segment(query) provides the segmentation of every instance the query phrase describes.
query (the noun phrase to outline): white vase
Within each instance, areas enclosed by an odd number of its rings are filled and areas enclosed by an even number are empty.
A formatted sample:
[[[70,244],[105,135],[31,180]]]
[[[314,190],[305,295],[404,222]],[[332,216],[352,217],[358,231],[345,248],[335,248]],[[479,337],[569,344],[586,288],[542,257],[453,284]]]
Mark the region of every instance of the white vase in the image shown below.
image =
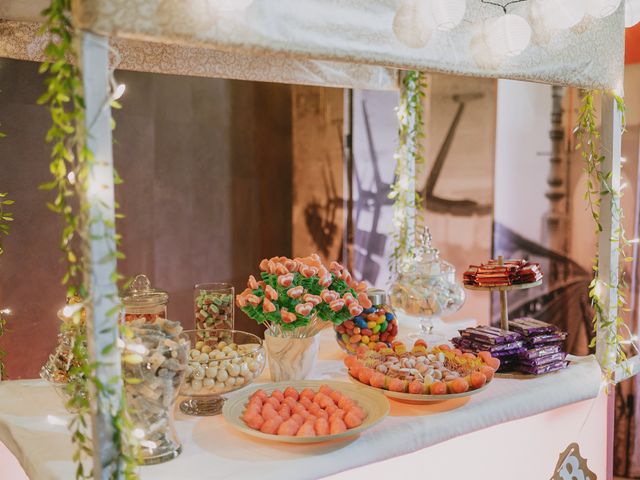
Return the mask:
[[[317,334],[311,337],[301,338],[287,338],[274,336],[267,330],[265,333],[265,343],[271,380],[274,382],[296,380],[303,380],[310,374],[315,365],[319,347],[319,335]]]

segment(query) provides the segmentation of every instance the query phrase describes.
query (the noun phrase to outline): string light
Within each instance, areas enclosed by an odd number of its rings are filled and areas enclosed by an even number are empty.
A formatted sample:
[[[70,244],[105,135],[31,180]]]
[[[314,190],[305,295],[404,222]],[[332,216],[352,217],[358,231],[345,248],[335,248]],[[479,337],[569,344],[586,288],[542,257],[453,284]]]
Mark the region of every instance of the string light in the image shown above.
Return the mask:
[[[625,0],[625,27],[630,28],[634,26],[640,22],[640,0]]]
[[[431,0],[427,2],[430,13],[433,18],[433,22],[437,29],[443,31],[448,31],[453,29],[458,26],[463,19],[466,11],[466,0]]]
[[[532,0],[530,3],[529,14],[534,30],[551,31],[570,29],[582,21],[586,13],[586,6],[584,0]]]
[[[124,94],[126,89],[126,85],[124,84],[120,84],[118,85],[117,85],[113,92],[112,97],[113,100],[117,100],[121,98]]]
[[[487,20],[484,25],[484,36],[486,44],[491,52],[498,57],[503,56],[511,57],[516,56],[523,52],[529,44],[531,39],[532,30],[529,24],[523,17],[512,14],[501,15]]]
[[[620,6],[621,0],[585,0],[586,8],[586,13],[595,18],[604,18],[614,13],[618,8]]]
[[[74,185],[76,180],[75,172],[71,171],[67,174],[67,179],[71,185]]]
[[[435,27],[432,15],[426,3],[422,0],[403,0],[396,12],[393,22],[393,30],[397,39],[404,44],[412,48],[419,48],[423,47],[430,41]]]

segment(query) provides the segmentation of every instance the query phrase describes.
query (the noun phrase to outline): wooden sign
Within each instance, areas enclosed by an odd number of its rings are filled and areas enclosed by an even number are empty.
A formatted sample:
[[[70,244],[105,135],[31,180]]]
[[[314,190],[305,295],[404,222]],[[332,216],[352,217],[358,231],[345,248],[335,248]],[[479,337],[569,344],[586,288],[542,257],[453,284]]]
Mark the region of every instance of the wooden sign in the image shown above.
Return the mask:
[[[597,478],[596,474],[591,471],[587,464],[587,460],[581,456],[578,443],[572,443],[560,455],[551,480],[596,480]]]

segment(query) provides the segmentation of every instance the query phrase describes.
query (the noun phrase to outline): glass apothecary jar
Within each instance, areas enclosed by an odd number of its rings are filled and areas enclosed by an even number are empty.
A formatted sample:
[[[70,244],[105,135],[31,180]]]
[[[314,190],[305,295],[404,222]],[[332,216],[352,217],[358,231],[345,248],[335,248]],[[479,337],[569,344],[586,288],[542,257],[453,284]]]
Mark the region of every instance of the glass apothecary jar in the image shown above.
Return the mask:
[[[175,431],[173,420],[173,410],[188,363],[190,344],[189,336],[184,334],[179,323],[157,317],[153,322],[143,323],[140,318],[127,326],[122,355],[123,376],[127,380],[125,384],[125,392],[133,426],[133,433],[140,442],[142,463],[146,465],[161,463],[177,457],[181,452],[181,445]]]
[[[404,265],[400,273],[390,289],[390,302],[397,312],[420,319],[421,332],[413,337],[423,337],[431,333],[434,320],[453,313],[459,310],[465,301],[465,292],[462,284],[455,279],[456,271],[454,266],[440,257],[439,251],[432,246],[432,239],[428,229],[424,228],[418,235],[418,243],[415,256],[411,261]]]
[[[144,319],[146,323],[152,323],[158,318],[167,318],[167,305],[169,297],[167,292],[157,289],[151,287],[151,283],[146,275],[137,275],[127,291],[124,292],[121,298],[125,314],[125,322],[129,323],[138,319]]]
[[[231,284],[225,283],[201,283],[194,286],[194,303],[195,329],[202,331],[213,331],[207,337],[214,341],[223,340],[217,336],[215,332],[225,330],[233,330],[234,326],[234,315],[235,301],[234,288]]]
[[[393,310],[387,303],[387,295],[385,291],[380,289],[367,289],[367,296],[373,305],[363,310],[361,314],[334,327],[337,342],[344,351],[351,354],[355,352],[358,346],[367,346],[381,342],[390,346],[398,334],[398,320]]]

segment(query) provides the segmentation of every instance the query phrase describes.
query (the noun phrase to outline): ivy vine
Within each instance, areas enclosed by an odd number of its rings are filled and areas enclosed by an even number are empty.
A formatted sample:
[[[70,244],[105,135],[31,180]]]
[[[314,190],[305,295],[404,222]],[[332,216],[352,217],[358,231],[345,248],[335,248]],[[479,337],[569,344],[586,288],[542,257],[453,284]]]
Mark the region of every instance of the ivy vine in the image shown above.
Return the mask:
[[[8,198],[8,193],[0,192],[0,255],[4,254],[3,244],[2,240],[4,236],[9,235],[10,231],[10,223],[14,220],[12,212],[7,211],[7,207],[13,204],[15,202]],[[5,316],[8,312],[7,310],[0,308],[0,338],[5,334],[6,320]],[[6,375],[6,369],[3,361],[7,353],[0,348],[0,380],[4,379]],[[0,137],[4,136],[1,132]]]
[[[625,235],[621,202],[622,192],[613,188],[611,184],[612,172],[604,170],[603,166],[605,158],[601,150],[600,133],[597,127],[597,114],[595,104],[595,95],[604,92],[586,91],[583,96],[575,131],[577,139],[576,149],[580,151],[585,163],[584,169],[587,176],[587,189],[584,196],[595,225],[596,239],[604,229],[601,220],[601,199],[605,196],[612,195],[612,216],[618,227],[612,234],[612,240],[616,241],[619,260],[617,280],[618,300],[615,318],[611,318],[605,310],[605,305],[602,298],[603,289],[610,286],[607,281],[598,277],[598,240],[596,240],[596,253],[593,265],[594,277],[589,286],[589,294],[594,310],[593,322],[595,334],[589,348],[595,347],[598,331],[608,332],[605,344],[605,358],[614,350],[617,363],[623,362],[626,357],[619,332],[624,323],[621,312],[627,311],[626,302],[627,285],[624,276],[624,264],[632,260],[625,252],[629,243]],[[621,97],[614,95],[618,110],[622,113],[624,125],[624,103]],[[604,373],[609,380],[613,380],[613,370],[609,369]],[[615,324],[615,331],[610,329]]]
[[[46,59],[39,72],[48,75],[45,81],[46,91],[38,100],[39,104],[48,106],[53,121],[45,139],[53,146],[49,168],[53,179],[39,188],[54,192],[54,199],[46,205],[64,220],[60,244],[67,268],[62,281],[69,297],[88,298],[87,269],[84,245],[89,239],[87,233],[90,226],[101,225],[102,239],[116,239],[108,258],[118,259],[124,256],[118,251],[119,237],[115,233],[115,225],[107,219],[91,217],[85,202],[88,176],[94,158],[86,145],[85,110],[79,61],[78,41],[71,20],[71,0],[51,0],[50,6],[42,12],[45,18],[42,33],[47,34],[49,39],[44,51]],[[116,385],[122,384],[122,378],[115,378],[106,383],[100,381],[95,373],[99,364],[90,362],[87,349],[87,332],[82,309],[77,309],[72,323],[64,328],[72,328],[74,339],[72,351],[75,361],[69,373],[67,408],[75,414],[69,425],[75,450],[72,458],[76,465],[76,480],[93,478],[93,468],[87,468],[93,456],[89,422],[91,406],[94,402],[104,406],[100,399],[112,397]],[[137,479],[138,451],[123,390],[118,408],[106,404],[114,431],[113,443],[120,456],[101,466],[107,478]],[[110,277],[115,283],[122,278],[115,270]],[[117,317],[121,308],[115,307],[108,315]],[[110,350],[118,347],[114,344],[105,348]]]
[[[416,185],[420,168],[424,163],[423,149],[421,140],[424,136],[424,113],[423,100],[427,86],[425,74],[415,71],[409,71],[404,74],[400,96],[400,103],[396,110],[399,126],[399,142],[394,157],[396,163],[395,172],[395,179],[388,197],[393,200],[394,248],[390,258],[390,268],[392,275],[400,272],[406,262],[413,258],[415,251],[415,227],[421,222],[422,200]]]

